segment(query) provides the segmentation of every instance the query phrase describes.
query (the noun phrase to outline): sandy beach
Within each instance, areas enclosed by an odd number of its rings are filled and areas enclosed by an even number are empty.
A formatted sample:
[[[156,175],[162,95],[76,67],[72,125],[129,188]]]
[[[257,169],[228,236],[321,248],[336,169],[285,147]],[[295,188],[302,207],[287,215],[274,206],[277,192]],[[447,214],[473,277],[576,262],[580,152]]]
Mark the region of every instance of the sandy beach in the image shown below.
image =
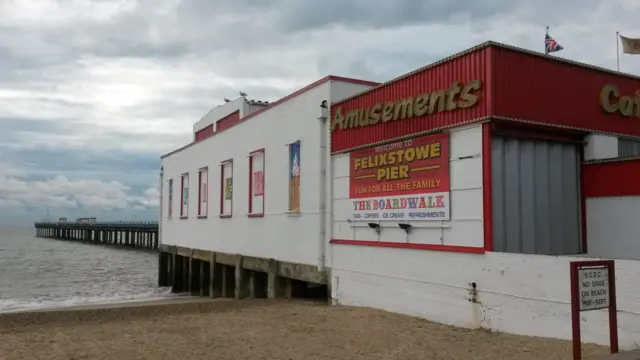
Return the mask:
[[[231,360],[252,359],[299,359],[316,360],[359,359],[448,360],[471,359],[550,360],[571,358],[571,342],[493,333],[482,330],[467,330],[432,323],[424,320],[366,308],[330,307],[315,302],[252,300],[210,300],[201,298],[106,306],[102,305],[77,308],[8,314],[0,314],[0,360],[29,359],[118,359],[227,359]],[[584,359],[593,359],[607,353],[608,348],[591,345],[583,345]]]

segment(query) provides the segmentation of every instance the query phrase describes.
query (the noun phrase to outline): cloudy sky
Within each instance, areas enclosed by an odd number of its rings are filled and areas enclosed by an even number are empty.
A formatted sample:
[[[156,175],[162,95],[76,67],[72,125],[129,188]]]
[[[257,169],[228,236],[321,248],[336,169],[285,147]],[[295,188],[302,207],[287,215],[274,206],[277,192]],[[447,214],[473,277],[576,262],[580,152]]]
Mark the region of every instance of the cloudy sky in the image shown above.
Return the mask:
[[[635,26],[640,7],[638,0],[483,0],[139,0],[0,0],[0,211],[0,224],[41,220],[48,208],[51,217],[91,215],[104,219],[153,219],[157,217],[159,156],[191,141],[191,125],[226,97],[235,98],[240,89],[254,98],[271,101],[329,74],[384,81],[489,39],[542,52],[545,25],[551,26],[551,35],[566,49],[556,55],[613,69],[616,65],[615,30],[629,37],[640,37],[640,26]],[[640,75],[640,57],[622,57],[621,70]]]

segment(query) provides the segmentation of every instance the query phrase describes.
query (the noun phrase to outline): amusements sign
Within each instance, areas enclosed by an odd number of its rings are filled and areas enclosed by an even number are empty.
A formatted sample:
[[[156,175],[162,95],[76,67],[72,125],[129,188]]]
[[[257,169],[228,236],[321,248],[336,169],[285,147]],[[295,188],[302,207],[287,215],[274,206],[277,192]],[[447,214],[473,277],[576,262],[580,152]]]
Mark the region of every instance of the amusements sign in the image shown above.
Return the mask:
[[[432,221],[450,220],[449,134],[441,133],[439,134],[426,136],[378,146],[350,153],[350,197],[352,201],[352,218],[356,220],[362,219],[375,221],[389,220],[398,221],[421,220]]]

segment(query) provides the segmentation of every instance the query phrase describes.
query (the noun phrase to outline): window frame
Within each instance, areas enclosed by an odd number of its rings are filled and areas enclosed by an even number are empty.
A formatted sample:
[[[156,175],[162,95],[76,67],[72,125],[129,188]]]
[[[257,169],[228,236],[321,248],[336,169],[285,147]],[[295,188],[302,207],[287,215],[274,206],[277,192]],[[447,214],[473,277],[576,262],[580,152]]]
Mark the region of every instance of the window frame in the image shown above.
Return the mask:
[[[201,219],[205,219],[208,217],[209,197],[209,183],[208,170],[208,166],[204,166],[198,170],[198,201],[197,218]],[[206,172],[207,178],[205,194],[206,200],[205,205],[203,210],[202,198],[203,194],[202,189],[202,179],[203,181],[202,174]]]
[[[287,184],[288,192],[288,197],[287,214],[298,215],[301,213],[301,201],[300,197],[302,192],[298,188],[298,210],[292,209],[291,203],[292,199],[292,192],[291,181],[293,177],[292,174],[292,165],[291,152],[292,146],[297,144],[299,149],[298,154],[301,154],[301,140],[297,140],[286,143],[287,150],[288,164],[287,168],[288,178],[288,186]],[[298,167],[301,168],[301,162],[299,157],[298,162]],[[301,169],[299,177],[301,182]]]
[[[233,191],[234,193],[233,184],[233,158],[222,161],[220,164],[220,200],[219,217],[224,219],[225,218],[232,218],[233,214]],[[230,209],[228,214],[224,214],[224,204],[225,200],[224,193],[225,180],[224,175],[224,168],[226,164],[230,164],[231,168],[231,184],[232,188],[231,201]]]
[[[180,211],[180,219],[188,219],[189,211],[190,196],[189,181],[189,172],[186,172],[181,174],[181,178]],[[184,205],[183,207],[184,201],[185,178],[186,178],[187,198],[186,210],[186,214],[184,213],[185,207]]]
[[[248,208],[248,212],[247,216],[250,218],[264,217],[265,207],[266,186],[265,182],[266,162],[266,156],[265,149],[263,148],[261,149],[255,150],[249,153],[248,159],[249,161],[249,185]],[[262,212],[253,212],[253,187],[254,183],[253,176],[253,157],[262,154],[262,171],[263,175],[262,184]]]

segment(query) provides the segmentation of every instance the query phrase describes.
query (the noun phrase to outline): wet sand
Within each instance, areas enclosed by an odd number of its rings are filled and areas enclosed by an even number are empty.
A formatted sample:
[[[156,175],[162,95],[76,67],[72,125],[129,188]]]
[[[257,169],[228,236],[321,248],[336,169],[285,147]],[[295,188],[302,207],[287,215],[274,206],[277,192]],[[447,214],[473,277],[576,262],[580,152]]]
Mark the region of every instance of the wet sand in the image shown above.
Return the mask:
[[[214,301],[200,298],[114,305],[85,306],[77,308],[8,314],[0,314],[0,360],[27,359],[115,359],[119,360],[138,359],[222,359],[235,360],[248,359],[363,360],[386,359],[419,360],[503,359],[514,360],[550,360],[571,358],[571,342],[494,333],[483,330],[468,330],[432,323],[424,320],[367,308],[329,307],[319,303],[296,301],[245,300],[239,301],[223,299]],[[595,359],[608,352],[608,348],[583,344],[583,359]]]

